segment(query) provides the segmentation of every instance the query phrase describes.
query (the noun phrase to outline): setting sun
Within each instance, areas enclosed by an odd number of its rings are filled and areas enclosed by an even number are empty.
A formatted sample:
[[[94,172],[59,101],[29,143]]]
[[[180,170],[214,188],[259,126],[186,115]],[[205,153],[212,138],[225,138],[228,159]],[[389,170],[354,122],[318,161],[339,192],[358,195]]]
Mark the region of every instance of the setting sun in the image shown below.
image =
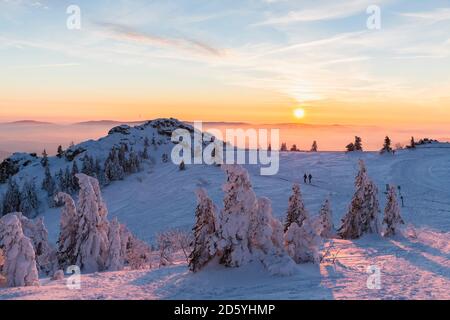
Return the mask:
[[[301,108],[299,108],[294,110],[294,116],[298,119],[300,119],[304,118],[305,114],[305,110]]]

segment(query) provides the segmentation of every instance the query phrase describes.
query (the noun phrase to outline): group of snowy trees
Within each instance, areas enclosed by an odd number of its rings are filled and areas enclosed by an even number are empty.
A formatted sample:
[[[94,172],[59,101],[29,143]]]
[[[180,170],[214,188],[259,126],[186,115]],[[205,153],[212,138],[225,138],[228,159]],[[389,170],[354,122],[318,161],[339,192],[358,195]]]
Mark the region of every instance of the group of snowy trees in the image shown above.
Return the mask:
[[[271,201],[266,198],[258,199],[252,188],[248,173],[244,168],[238,165],[224,165],[223,167],[227,175],[227,182],[223,188],[224,194],[224,206],[218,215],[216,206],[203,189],[197,192],[198,202],[196,213],[196,224],[194,228],[194,247],[190,257],[190,268],[194,273],[200,270],[209,262],[215,259],[221,264],[230,267],[239,267],[255,260],[260,260],[270,272],[278,274],[289,274],[293,272],[295,263],[319,262],[319,248],[321,244],[320,234],[330,234],[329,229],[333,227],[330,220],[331,211],[321,214],[319,222],[324,226],[317,230],[315,221],[311,220],[303,204],[299,186],[294,184],[293,193],[289,200],[286,222],[284,226],[272,213]]]
[[[354,142],[351,143],[346,146],[346,148],[347,152],[362,151],[363,151],[362,141],[361,137],[357,136],[355,136],[355,138]]]
[[[282,143],[281,146],[280,151],[283,152],[288,152],[286,151],[295,152],[299,152],[302,151],[298,148],[296,144],[293,144],[291,148],[289,150],[286,143]],[[311,152],[318,152],[318,145],[317,141],[313,141],[310,151]],[[271,145],[269,145],[268,151],[271,151]]]
[[[109,183],[110,181],[123,180],[126,175],[138,172],[141,168],[141,162],[140,158],[145,159],[149,158],[147,146],[148,142],[146,141],[144,149],[140,156],[133,150],[129,150],[128,144],[121,144],[120,148],[113,148],[110,152],[104,166],[104,170],[105,184]]]
[[[76,175],[80,189],[77,206],[70,195],[61,192],[57,194],[56,200],[64,203],[61,216],[60,231],[57,249],[52,248],[48,241],[48,235],[42,219],[34,221],[29,219],[18,212],[9,213],[0,219],[0,243],[1,257],[0,271],[6,278],[9,286],[26,286],[39,285],[39,274],[51,275],[61,269],[76,265],[84,272],[94,272],[108,270],[114,271],[121,270],[126,266],[135,269],[143,268],[148,265],[150,260],[151,248],[141,241],[134,237],[130,231],[116,220],[109,222],[107,218],[108,211],[106,205],[101,196],[100,185],[97,179],[81,173]]]
[[[33,218],[37,216],[39,212],[40,202],[38,198],[35,184],[33,180],[26,180],[23,185],[21,190],[14,178],[9,178],[7,188],[3,201],[2,210],[2,215],[5,215],[11,212],[22,212],[26,217]]]
[[[193,250],[189,258],[190,271],[197,272],[213,260],[228,267],[238,267],[259,259],[271,272],[279,274],[288,274],[292,272],[292,263],[320,263],[320,249],[323,239],[339,236],[344,239],[356,239],[367,233],[381,233],[378,218],[379,212],[378,191],[376,186],[368,176],[364,162],[360,160],[360,170],[355,181],[356,191],[342,225],[337,234],[334,228],[329,198],[324,202],[316,218],[311,217],[304,205],[299,185],[295,183],[289,202],[284,226],[272,214],[271,201],[265,198],[258,199],[253,191],[247,171],[239,165],[224,165],[223,167],[227,175],[227,182],[224,186],[224,206],[219,214],[216,206],[203,189],[197,191],[198,204],[196,211],[196,222],[194,232]],[[382,234],[387,237],[396,234],[399,224],[403,224],[394,186],[390,186],[383,224],[384,230]]]
[[[65,203],[62,211],[57,255],[58,263],[63,268],[72,265],[78,265],[82,271],[91,272],[110,270],[116,271],[123,269],[125,265],[131,265],[135,268],[140,268],[149,262],[150,254],[150,248],[134,237],[128,229],[116,220],[109,222],[107,218],[108,211],[105,203],[102,198],[99,181],[94,178],[81,173],[76,175],[80,188],[77,206],[70,195],[63,193],[57,194],[58,201]]]
[[[341,238],[346,239],[356,239],[367,233],[381,233],[385,236],[391,236],[395,234],[400,224],[404,223],[401,217],[400,209],[398,203],[395,187],[390,186],[388,192],[388,199],[384,215],[383,226],[384,230],[381,230],[378,216],[380,212],[378,197],[378,189],[372,180],[368,176],[366,167],[364,162],[361,159],[359,163],[360,168],[358,174],[355,179],[355,186],[356,190],[347,213],[342,221],[342,225],[338,232]]]

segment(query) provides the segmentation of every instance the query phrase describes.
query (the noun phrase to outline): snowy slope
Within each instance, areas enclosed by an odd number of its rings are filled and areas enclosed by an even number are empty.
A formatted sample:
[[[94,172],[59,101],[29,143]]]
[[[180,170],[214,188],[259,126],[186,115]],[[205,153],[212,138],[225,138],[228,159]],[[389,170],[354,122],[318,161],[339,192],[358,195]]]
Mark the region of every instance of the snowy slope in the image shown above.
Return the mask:
[[[83,291],[71,291],[61,282],[50,282],[43,278],[41,288],[0,289],[0,299],[220,299],[239,299],[243,298],[268,299],[450,299],[450,148],[419,148],[415,150],[398,152],[395,156],[372,153],[349,154],[341,153],[282,153],[280,171],[276,176],[260,176],[258,166],[248,166],[256,195],[271,198],[275,216],[284,217],[293,182],[301,182],[305,204],[311,213],[316,214],[325,198],[330,195],[336,227],[344,214],[353,194],[353,182],[359,158],[363,158],[366,162],[369,174],[379,187],[381,205],[385,203],[384,195],[385,185],[391,183],[401,186],[406,205],[402,213],[405,221],[415,230],[393,239],[383,239],[372,235],[357,241],[336,240],[326,243],[323,252],[329,254],[321,266],[300,265],[296,274],[290,277],[272,277],[257,262],[240,269],[211,268],[194,275],[189,273],[185,262],[181,259],[176,266],[161,269],[82,275]],[[123,181],[115,182],[103,190],[111,217],[115,216],[129,227],[138,237],[151,243],[158,232],[173,228],[190,229],[194,221],[195,197],[194,192],[197,187],[204,187],[218,206],[222,205],[224,174],[219,168],[201,165],[187,166],[187,171],[181,171],[171,163],[160,163],[160,153],[169,151],[172,144],[166,143],[152,155],[155,161],[147,164],[142,172],[129,176]],[[97,142],[88,141],[81,146],[98,155],[107,154],[111,145],[125,139],[137,146],[143,135],[157,133],[157,129],[149,126],[144,129],[130,129],[132,134],[113,133]],[[382,285],[380,290],[367,289],[367,266],[375,265],[381,267]],[[59,209],[48,209],[43,213],[52,241],[58,235]],[[313,173],[313,185],[303,185],[304,172]],[[51,158],[51,167],[65,166],[65,160]],[[24,176],[36,174],[36,167],[30,167],[19,174]]]

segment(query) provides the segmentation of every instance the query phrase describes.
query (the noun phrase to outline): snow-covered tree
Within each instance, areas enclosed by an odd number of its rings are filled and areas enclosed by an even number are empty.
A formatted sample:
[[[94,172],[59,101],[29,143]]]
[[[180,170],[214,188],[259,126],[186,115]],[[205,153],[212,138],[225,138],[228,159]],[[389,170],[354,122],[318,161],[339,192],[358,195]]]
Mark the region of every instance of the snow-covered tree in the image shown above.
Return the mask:
[[[411,138],[410,148],[415,149],[416,148],[416,144],[415,139],[416,138],[412,137]]]
[[[82,167],[81,172],[86,175],[94,177],[96,176],[95,173],[95,164],[94,159],[87,154],[85,154],[85,155],[82,159]]]
[[[44,149],[42,153],[42,156],[41,163],[43,167],[47,167],[48,165],[48,155],[45,149]]]
[[[191,271],[196,272],[203,268],[216,254],[217,233],[218,229],[217,224],[216,207],[213,202],[208,196],[204,189],[200,189],[196,191],[198,202],[196,210],[196,223],[194,229],[194,248],[189,257],[189,267]]]
[[[302,225],[303,221],[309,217],[309,214],[304,205],[300,188],[300,184],[294,184],[292,190],[292,194],[289,199],[286,219],[284,227],[285,233],[288,229],[292,223],[296,222],[300,226]]]
[[[16,212],[20,211],[20,194],[19,187],[15,180],[11,177],[8,181],[7,191],[6,192],[3,201],[3,215],[5,215],[9,213]]]
[[[58,248],[57,255],[59,266],[64,269],[67,267],[76,263],[76,255],[77,235],[79,219],[75,203],[71,196],[65,193],[58,193],[56,201],[64,203],[60,218],[60,232],[58,240]]]
[[[61,145],[59,145],[57,149],[57,156],[58,158],[62,158],[63,157],[65,153]]]
[[[137,154],[137,153],[132,150],[129,154],[127,161],[126,159],[125,167],[125,171],[130,174],[139,172],[141,168],[141,165],[140,160]]]
[[[125,176],[125,174],[123,166],[121,165],[121,161],[119,155],[119,153],[115,148],[111,150],[111,151],[108,158],[105,163],[105,175],[108,181],[112,181],[123,180]]]
[[[109,226],[109,231],[108,235],[109,241],[109,253],[108,258],[106,264],[108,271],[118,271],[124,269],[125,258],[124,253],[122,250],[120,235],[120,224],[115,217],[111,222]]]
[[[55,195],[56,185],[55,181],[51,174],[49,166],[45,166],[45,175],[44,179],[42,183],[42,189],[46,191],[48,196],[52,198]]]
[[[20,210],[26,217],[33,218],[37,216],[39,212],[39,208],[40,204],[38,198],[34,181],[30,180],[25,182],[22,188],[20,203]]]
[[[45,275],[49,275],[53,273],[55,269],[56,265],[56,254],[54,250],[51,246],[48,240],[48,232],[45,227],[43,218],[40,218],[34,221],[26,217],[21,213],[14,213],[19,219],[21,223],[22,228],[24,235],[30,239],[33,245],[35,253],[37,267],[39,272]]]
[[[363,151],[362,140],[359,136],[355,136],[355,140],[354,145],[355,151]]]
[[[400,224],[405,224],[401,216],[401,211],[398,202],[397,198],[396,189],[394,186],[389,186],[387,198],[387,203],[384,211],[383,228],[384,226],[383,236],[387,237],[394,236],[396,233]]]
[[[355,147],[354,143],[351,143],[346,146],[346,150],[347,152],[351,152],[355,151]]]
[[[106,270],[106,261],[108,257],[108,250],[109,246],[108,235],[109,225],[106,218],[107,212],[106,206],[101,197],[99,184],[97,180],[84,174],[77,174],[76,176],[79,182],[80,189],[78,203],[78,210],[79,220],[77,234],[76,253],[77,259],[76,263],[84,272],[96,272]]]
[[[306,218],[300,227],[297,223],[292,223],[285,235],[286,250],[293,260],[297,263],[320,263],[320,255],[319,251],[322,241],[320,237],[316,232],[310,218]]]
[[[310,151],[313,152],[317,152],[318,150],[318,146],[317,141],[313,141],[313,143]]]
[[[272,210],[271,201],[266,198],[260,198],[257,202],[257,210],[251,218],[249,236],[249,242],[251,251],[253,256],[261,261],[264,265],[272,274],[283,275],[289,275],[293,272],[295,265],[289,257],[284,249],[283,236],[283,227],[280,221],[274,218],[272,214]]]
[[[247,263],[251,260],[251,253],[249,249],[249,235],[250,219],[256,213],[257,207],[257,200],[249,179],[248,173],[241,165],[223,165],[222,167],[227,175],[227,181],[223,188],[225,194],[224,201],[224,207],[221,212],[220,216],[221,234],[221,239],[218,244],[221,252],[222,252],[221,263],[230,267],[238,267]]]
[[[71,181],[71,191],[74,192],[78,191],[79,189],[78,180],[76,177],[76,176],[79,172],[79,170],[78,165],[76,160],[74,160],[72,165],[71,176],[70,183]]]
[[[344,239],[355,239],[360,237],[366,233],[379,233],[379,228],[378,215],[380,211],[378,199],[378,189],[371,179],[367,176],[367,170],[364,161],[360,160],[359,164],[360,168],[359,172],[355,180],[355,186],[356,190],[347,213],[342,222],[342,226],[339,230],[339,235]]]
[[[386,135],[382,149],[380,151],[381,154],[388,153],[392,153],[393,150],[391,146],[391,139],[387,136]]]
[[[335,234],[335,232],[333,223],[332,218],[332,212],[331,208],[330,201],[329,199],[326,199],[320,210],[319,215],[317,221],[317,225],[316,230],[321,237],[324,238],[332,238]]]
[[[38,271],[36,265],[36,261],[35,254],[31,240],[24,235],[21,223],[18,217],[14,214],[8,214],[0,219],[0,246],[3,252],[5,262],[2,271],[7,280],[8,287],[35,286],[39,285]]]

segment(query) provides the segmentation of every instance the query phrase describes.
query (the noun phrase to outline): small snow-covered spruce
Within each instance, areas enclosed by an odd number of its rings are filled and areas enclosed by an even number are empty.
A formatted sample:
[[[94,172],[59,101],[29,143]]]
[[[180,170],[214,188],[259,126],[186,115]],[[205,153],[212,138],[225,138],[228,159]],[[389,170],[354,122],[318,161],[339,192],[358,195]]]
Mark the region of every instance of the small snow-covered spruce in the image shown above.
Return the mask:
[[[42,183],[42,189],[46,191],[49,198],[51,198],[54,196],[56,188],[56,184],[54,179],[51,174],[49,166],[45,166],[45,175],[44,179]]]
[[[198,204],[196,210],[196,223],[193,229],[194,233],[193,251],[191,253],[189,257],[189,267],[191,271],[196,272],[202,269],[216,254],[217,230],[217,226],[216,207],[213,202],[208,196],[204,189],[198,189],[196,193],[197,194]]]
[[[79,172],[79,170],[78,165],[76,160],[74,160],[73,163],[71,171],[71,175],[70,184],[71,188],[70,188],[72,192],[75,192],[79,190],[78,180],[77,180],[76,176]]]
[[[25,217],[22,213],[18,212],[19,213],[14,213],[19,219],[21,223],[22,228],[24,235],[30,239],[32,243],[34,248],[37,267],[39,272],[44,275],[48,275],[52,274],[56,266],[56,255],[54,250],[50,244],[48,240],[48,232],[44,225],[44,221],[42,217],[34,221]]]
[[[416,138],[412,137],[411,138],[410,148],[415,149],[416,148],[416,144],[415,139]]]
[[[48,159],[48,155],[45,149],[44,149],[42,153],[42,156],[41,163],[43,167],[47,167],[48,165],[49,160]]]
[[[306,209],[303,202],[300,188],[300,184],[294,184],[292,190],[292,194],[289,199],[286,220],[284,227],[284,231],[286,232],[292,223],[296,222],[300,226],[302,225],[303,221],[309,217],[309,214]]]
[[[60,232],[58,242],[57,258],[60,268],[66,269],[67,267],[76,263],[76,255],[77,233],[79,219],[76,208],[75,203],[71,196],[65,193],[58,193],[57,197],[57,201],[64,203],[64,206],[60,218]]]
[[[65,153],[61,145],[59,145],[57,149],[57,157],[59,158],[63,158]]]
[[[386,135],[382,149],[380,151],[381,154],[390,153],[392,153],[393,150],[391,146],[391,139],[387,136]]]
[[[121,160],[122,154],[114,148],[110,151],[108,158],[105,163],[105,174],[107,181],[111,181],[122,180],[124,179],[125,175],[124,169],[121,163],[121,162],[125,160]]]
[[[3,202],[3,206],[2,211],[4,216],[5,215],[9,213],[14,212],[20,211],[20,205],[21,199],[20,194],[19,187],[15,180],[11,177],[8,181],[7,190],[4,197]]]
[[[4,265],[2,269],[2,273],[6,277],[8,286],[12,287],[35,286],[39,286],[38,270],[37,270],[35,254],[31,240],[24,235],[21,223],[16,214],[8,214],[0,219],[0,247],[3,251],[4,257]]]
[[[355,138],[354,147],[355,151],[363,151],[362,140],[359,136],[355,136]]]
[[[300,227],[297,223],[293,223],[289,228],[285,235],[285,239],[286,249],[288,253],[295,262],[299,264],[302,263],[320,263],[320,255],[319,250],[322,243],[322,240],[315,230],[311,222],[311,218],[306,218]]]
[[[34,181],[30,180],[25,182],[22,188],[20,204],[20,210],[26,217],[33,218],[37,216],[39,212],[39,208],[40,204],[38,198]]]
[[[366,167],[364,161],[360,160],[359,163],[360,169],[358,174],[355,179],[355,186],[356,190],[346,215],[342,221],[342,225],[338,232],[341,238],[346,239],[355,239],[359,238],[366,233],[379,233],[378,220],[378,215],[380,211],[378,199],[378,188],[368,176]]]
[[[351,152],[355,151],[355,148],[354,143],[351,143],[346,146],[346,150],[347,152]]]
[[[318,148],[317,141],[313,141],[313,143],[310,151],[313,152],[318,152]]]
[[[108,235],[109,225],[106,219],[107,211],[106,206],[101,198],[99,185],[97,180],[84,174],[77,174],[80,188],[78,204],[78,210],[79,220],[77,234],[77,240],[75,252],[77,258],[76,265],[80,266],[81,270],[87,272],[93,272],[104,271],[106,268],[106,261],[108,257],[108,250],[109,246]]]
[[[250,218],[255,215],[257,208],[257,199],[250,182],[248,173],[241,165],[223,165],[222,167],[227,175],[227,181],[223,188],[225,194],[223,202],[225,207],[221,210],[219,221],[220,220],[221,231],[220,239],[218,243],[218,247],[222,254],[221,259],[221,263],[229,267],[238,267],[246,264],[251,261],[252,256],[249,247],[249,238]]]
[[[389,186],[387,197],[387,203],[384,212],[383,226],[384,226],[383,236],[387,237],[394,236],[397,232],[398,228],[400,224],[405,224],[401,216],[401,211],[398,202],[397,198],[396,189],[394,186]]]
[[[331,238],[335,235],[334,224],[333,226],[332,216],[332,212],[331,208],[330,201],[329,199],[326,199],[319,212],[319,214],[317,222],[317,227],[316,229],[319,235],[323,238]]]

